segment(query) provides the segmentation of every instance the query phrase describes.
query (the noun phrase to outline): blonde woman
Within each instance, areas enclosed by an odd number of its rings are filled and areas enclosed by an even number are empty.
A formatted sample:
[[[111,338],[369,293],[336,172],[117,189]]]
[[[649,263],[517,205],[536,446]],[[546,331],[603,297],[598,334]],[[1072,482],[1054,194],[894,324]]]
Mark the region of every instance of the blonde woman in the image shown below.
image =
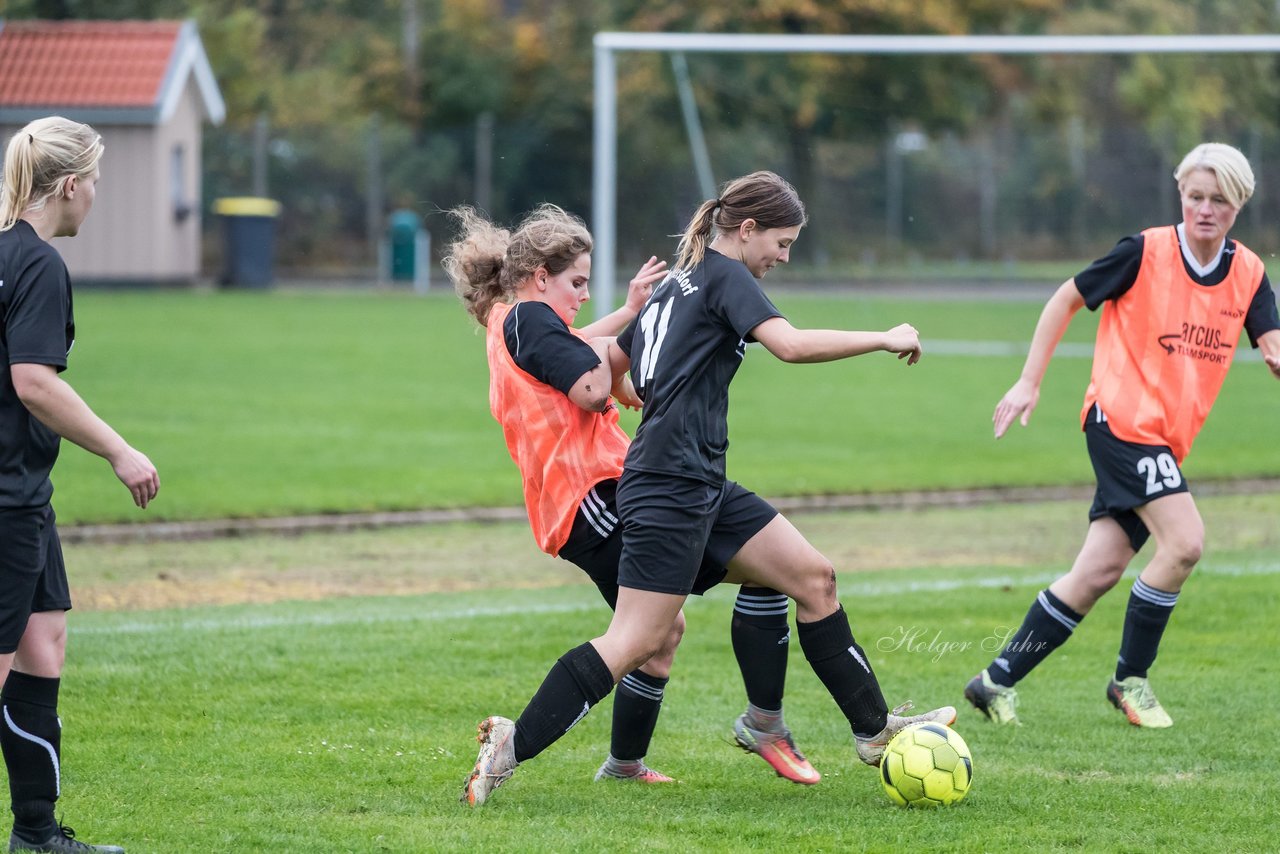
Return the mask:
[[[153,464],[100,419],[59,375],[66,368],[75,333],[71,285],[66,267],[49,239],[76,235],[93,205],[103,144],[91,127],[53,116],[32,122],[12,137],[6,148],[0,202],[0,609],[0,702],[3,706],[0,741],[8,773],[14,821],[9,850],[48,852],[123,852],[122,847],[85,845],[55,819],[55,804],[60,793],[60,726],[57,703],[66,645],[66,612],[72,605],[52,506],[50,474],[63,437],[106,459],[139,508],[145,508],[159,490],[159,477]]]
[[[1182,222],[1123,238],[1109,253],[1060,287],[1042,311],[1021,376],[996,407],[992,422],[998,440],[1017,419],[1025,427],[1038,402],[1039,388],[1056,345],[1079,308],[1102,309],[1092,371],[1081,414],[1087,447],[1098,483],[1085,542],[1070,570],[1037,595],[1020,627],[997,658],[965,686],[965,697],[995,723],[1018,724],[1016,683],[1066,641],[1100,597],[1113,588],[1149,537],[1156,539],[1155,553],[1131,586],[1116,668],[1105,696],[1135,726],[1164,729],[1174,723],[1150,687],[1148,673],[1181,590],[1201,555],[1205,529],[1180,467],[1219,393],[1242,331],[1261,349],[1268,369],[1280,379],[1280,326],[1275,297],[1259,256],[1227,235],[1256,184],[1245,155],[1229,145],[1205,142],[1187,154],[1174,173],[1181,200]]]

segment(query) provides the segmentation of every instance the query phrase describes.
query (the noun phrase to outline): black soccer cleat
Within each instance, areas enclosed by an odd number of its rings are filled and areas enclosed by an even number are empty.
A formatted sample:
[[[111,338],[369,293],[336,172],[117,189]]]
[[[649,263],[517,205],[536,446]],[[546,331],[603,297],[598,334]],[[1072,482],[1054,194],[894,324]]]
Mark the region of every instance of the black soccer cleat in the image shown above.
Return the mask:
[[[92,845],[76,840],[74,829],[61,825],[56,825],[52,834],[42,842],[34,843],[22,839],[16,834],[11,834],[8,851],[13,852],[52,852],[52,854],[125,854],[125,848],[112,845]]]

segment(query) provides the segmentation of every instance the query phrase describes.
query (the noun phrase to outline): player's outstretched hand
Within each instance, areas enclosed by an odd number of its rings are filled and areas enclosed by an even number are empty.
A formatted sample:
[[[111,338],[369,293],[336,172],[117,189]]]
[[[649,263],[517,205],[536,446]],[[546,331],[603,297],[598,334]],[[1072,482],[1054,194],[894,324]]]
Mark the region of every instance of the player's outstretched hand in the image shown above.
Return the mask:
[[[666,261],[659,260],[656,256],[652,257],[642,266],[630,282],[625,305],[638,314],[640,310],[644,305],[652,291],[653,286],[665,277],[667,265]]]
[[[1031,414],[1038,404],[1039,390],[1037,386],[1021,378],[1004,396],[998,404],[993,415],[994,433],[996,439],[1001,438],[1015,419],[1020,418],[1020,422],[1023,427],[1027,426]]]
[[[125,450],[118,457],[110,461],[116,476],[129,490],[136,505],[144,510],[155,497],[160,487],[160,480],[156,469],[147,456],[133,448],[126,446]]]
[[[1280,379],[1280,356],[1269,356],[1263,356],[1267,364],[1274,376]]]
[[[886,350],[892,353],[896,353],[899,359],[907,359],[908,365],[914,365],[919,361],[922,355],[922,348],[917,330],[909,324],[902,324],[891,329],[886,332]]]

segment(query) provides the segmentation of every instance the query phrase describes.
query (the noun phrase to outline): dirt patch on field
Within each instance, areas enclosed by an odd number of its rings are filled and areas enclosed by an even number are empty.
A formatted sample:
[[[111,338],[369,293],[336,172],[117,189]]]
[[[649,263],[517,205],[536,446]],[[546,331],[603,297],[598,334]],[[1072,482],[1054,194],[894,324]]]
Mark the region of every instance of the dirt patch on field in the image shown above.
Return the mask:
[[[86,529],[68,529],[63,540],[76,608],[88,610],[130,610],[371,596],[398,596],[497,588],[536,588],[590,583],[576,567],[538,552],[521,513],[516,520],[501,520],[489,509],[485,520],[397,523],[375,528],[348,518],[339,529],[269,520],[274,529],[189,539],[145,537],[83,536]],[[1029,566],[1068,566],[1084,538],[1089,489],[954,492],[777,500],[778,505],[841,572],[920,567],[987,567],[1012,571]],[[1280,510],[1279,480],[1197,485],[1198,502],[1210,534],[1213,553],[1240,548],[1280,548],[1275,519]]]

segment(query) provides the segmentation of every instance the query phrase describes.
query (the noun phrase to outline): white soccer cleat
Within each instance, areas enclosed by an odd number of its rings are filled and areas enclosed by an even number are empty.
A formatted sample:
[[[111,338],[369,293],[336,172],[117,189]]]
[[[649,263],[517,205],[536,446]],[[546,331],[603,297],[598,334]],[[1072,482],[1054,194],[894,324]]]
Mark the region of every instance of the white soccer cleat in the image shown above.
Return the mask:
[[[903,713],[911,710],[913,704],[909,701],[894,709],[889,713],[885,727],[877,734],[869,738],[855,737],[857,754],[863,762],[874,767],[878,767],[886,747],[893,736],[903,729],[913,724],[928,722],[939,723],[950,726],[956,720],[956,709],[951,706],[944,706],[922,714],[903,717]]]
[[[1106,693],[1109,700],[1116,708],[1122,711],[1133,725],[1146,728],[1169,728],[1174,722],[1158,701],[1146,677],[1131,676],[1117,682],[1113,677],[1109,682]]]
[[[460,800],[474,807],[484,804],[492,792],[510,778],[518,764],[514,755],[514,739],[515,725],[510,719],[494,715],[479,723],[477,739],[481,746],[474,768],[467,779]]]

